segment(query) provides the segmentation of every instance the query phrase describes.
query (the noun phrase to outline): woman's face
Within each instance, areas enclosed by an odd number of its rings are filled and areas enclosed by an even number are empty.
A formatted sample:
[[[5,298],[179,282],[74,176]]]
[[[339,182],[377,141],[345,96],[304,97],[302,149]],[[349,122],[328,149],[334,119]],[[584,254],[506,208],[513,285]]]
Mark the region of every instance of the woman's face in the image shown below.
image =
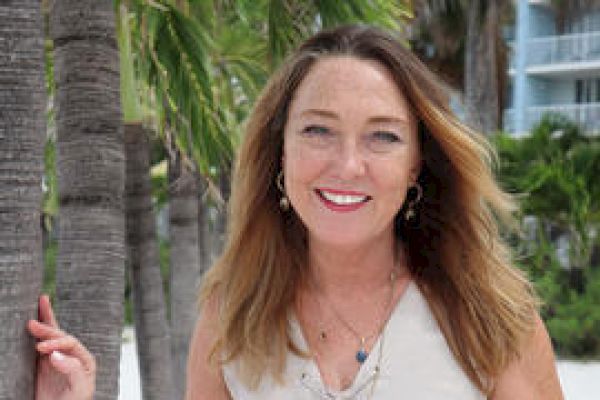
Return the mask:
[[[416,180],[421,165],[415,119],[404,96],[385,67],[376,62],[341,56],[321,59],[313,67],[298,87],[290,105],[284,136],[283,167],[286,191],[293,207],[307,228],[310,241],[343,246],[364,244],[393,234],[393,220],[404,201],[407,190]]]

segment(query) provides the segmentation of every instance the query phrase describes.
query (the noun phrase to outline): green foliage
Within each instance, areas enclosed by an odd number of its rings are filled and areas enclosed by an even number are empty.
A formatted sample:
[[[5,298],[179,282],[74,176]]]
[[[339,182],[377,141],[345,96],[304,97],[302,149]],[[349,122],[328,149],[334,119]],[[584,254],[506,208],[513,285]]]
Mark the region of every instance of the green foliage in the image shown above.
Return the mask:
[[[269,53],[272,68],[276,67],[287,54],[303,40],[322,28],[328,28],[347,23],[363,23],[380,26],[395,31],[400,30],[400,24],[411,15],[407,2],[401,2],[385,0],[364,1],[360,0],[348,0],[341,2],[336,2],[323,0],[303,1],[265,0],[256,2],[267,8]]]
[[[44,228],[47,230],[51,230],[51,226],[52,218],[56,216],[58,212],[58,187],[56,169],[56,148],[54,139],[50,136],[46,142],[44,152],[44,160],[43,195],[42,208],[44,224]]]
[[[596,268],[585,270],[587,284],[582,294],[570,289],[554,302],[554,306],[546,312],[546,322],[557,351],[561,354],[569,356],[584,357],[596,356],[600,355],[600,306],[600,269]]]
[[[509,191],[520,196],[523,216],[535,217],[535,230],[526,237],[515,240],[518,264],[528,273],[544,303],[541,311],[556,349],[561,355],[579,357],[600,355],[600,261],[592,255],[599,250],[600,210],[598,199],[600,184],[597,177],[600,172],[600,141],[599,137],[585,136],[576,125],[561,115],[546,115],[527,137],[518,139],[501,133],[494,140],[500,161],[499,178]],[[568,265],[562,265],[557,255],[557,237],[569,237]]]
[[[56,290],[55,289],[55,274],[56,266],[57,244],[56,240],[49,240],[49,241],[44,249],[44,267],[43,286],[42,291],[50,296],[51,302],[55,297]]]

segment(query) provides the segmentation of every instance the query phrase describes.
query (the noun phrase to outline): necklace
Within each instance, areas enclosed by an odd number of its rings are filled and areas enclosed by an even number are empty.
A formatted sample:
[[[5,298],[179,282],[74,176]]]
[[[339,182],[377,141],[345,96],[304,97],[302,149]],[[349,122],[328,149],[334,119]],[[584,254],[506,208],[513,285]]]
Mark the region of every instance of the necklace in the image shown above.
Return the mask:
[[[369,384],[370,386],[366,399],[367,400],[372,400],[373,398],[378,378],[381,371],[381,363],[383,355],[383,351],[385,336],[385,328],[382,329],[379,343],[378,360],[368,379],[354,390],[353,393],[350,393],[343,398],[351,400],[362,398],[359,393],[363,392]],[[337,394],[326,388],[324,388],[320,385],[316,386],[308,380],[309,376],[306,372],[302,372],[300,381],[304,388],[310,391],[320,399],[327,400],[334,400],[340,398]]]
[[[369,335],[361,335],[338,311],[334,306],[330,299],[323,293],[323,296],[328,303],[328,308],[331,310],[335,317],[347,330],[353,334],[358,341],[358,349],[355,354],[355,358],[358,363],[363,364],[369,356],[367,349],[367,341],[383,332],[382,331],[388,318],[387,317],[392,301],[395,287],[396,275],[395,270],[391,270],[389,278],[390,286],[389,295],[384,310],[383,317],[379,323],[377,329]],[[327,334],[323,328],[319,333],[319,339],[323,341],[327,339]],[[319,295],[316,298],[320,308],[324,308]]]

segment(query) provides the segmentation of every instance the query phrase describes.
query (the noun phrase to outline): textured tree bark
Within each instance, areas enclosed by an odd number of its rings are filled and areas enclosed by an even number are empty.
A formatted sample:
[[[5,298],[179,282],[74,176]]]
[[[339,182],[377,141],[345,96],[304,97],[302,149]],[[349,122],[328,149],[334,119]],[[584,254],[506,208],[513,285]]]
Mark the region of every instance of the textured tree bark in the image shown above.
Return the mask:
[[[115,400],[118,394],[121,335],[123,315],[125,240],[124,202],[125,166],[119,90],[119,56],[115,33],[115,16],[112,0],[55,0],[50,7],[50,28],[55,50],[57,150],[57,174],[59,190],[58,244],[56,280],[58,318],[62,327],[80,339],[96,357],[98,366],[95,400]]]
[[[142,396],[143,400],[156,400],[175,399],[174,394],[169,329],[166,313],[166,306],[160,269],[155,217],[152,201],[152,188],[150,174],[150,152],[149,139],[141,124],[126,124],[124,128],[125,136],[126,168],[126,221],[128,252],[128,262],[133,290],[134,312],[138,357],[141,376]]]
[[[46,127],[46,99],[44,75],[44,49],[43,28],[40,2],[35,0],[8,0],[0,3],[0,322],[0,399],[30,400],[34,397],[35,359],[34,341],[25,329],[27,320],[37,316],[37,299],[40,293],[43,270],[42,255],[42,243],[40,219],[42,191],[43,155]]]
[[[497,0],[490,0],[486,6],[478,5],[479,1],[472,1],[467,16],[467,33],[465,53],[465,69],[464,78],[466,121],[468,125],[475,129],[488,134],[498,129],[500,125],[500,112],[498,78],[498,33],[499,13]]]
[[[198,286],[201,274],[201,265],[199,257],[198,220],[198,187],[195,175],[184,166],[179,158],[170,161],[168,174],[169,184],[169,227],[170,251],[171,345],[174,365],[173,376],[175,383],[175,399],[182,399],[184,395],[187,358],[190,338],[195,324],[198,312],[197,305]]]

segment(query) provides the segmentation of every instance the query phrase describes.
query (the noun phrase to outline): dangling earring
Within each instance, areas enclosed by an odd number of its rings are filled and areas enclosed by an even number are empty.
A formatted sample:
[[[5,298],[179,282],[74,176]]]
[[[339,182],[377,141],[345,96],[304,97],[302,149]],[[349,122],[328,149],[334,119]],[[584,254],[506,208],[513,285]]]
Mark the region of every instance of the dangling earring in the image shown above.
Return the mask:
[[[290,207],[290,203],[288,198],[285,192],[285,189],[283,185],[283,171],[280,171],[277,176],[276,181],[276,185],[282,195],[279,202],[280,208],[284,211],[288,211]]]
[[[407,222],[413,221],[416,217],[416,213],[415,206],[418,204],[422,197],[423,193],[422,187],[419,183],[415,182],[413,186],[409,190],[414,188],[418,192],[415,198],[409,201],[406,212],[405,211],[404,217]]]

